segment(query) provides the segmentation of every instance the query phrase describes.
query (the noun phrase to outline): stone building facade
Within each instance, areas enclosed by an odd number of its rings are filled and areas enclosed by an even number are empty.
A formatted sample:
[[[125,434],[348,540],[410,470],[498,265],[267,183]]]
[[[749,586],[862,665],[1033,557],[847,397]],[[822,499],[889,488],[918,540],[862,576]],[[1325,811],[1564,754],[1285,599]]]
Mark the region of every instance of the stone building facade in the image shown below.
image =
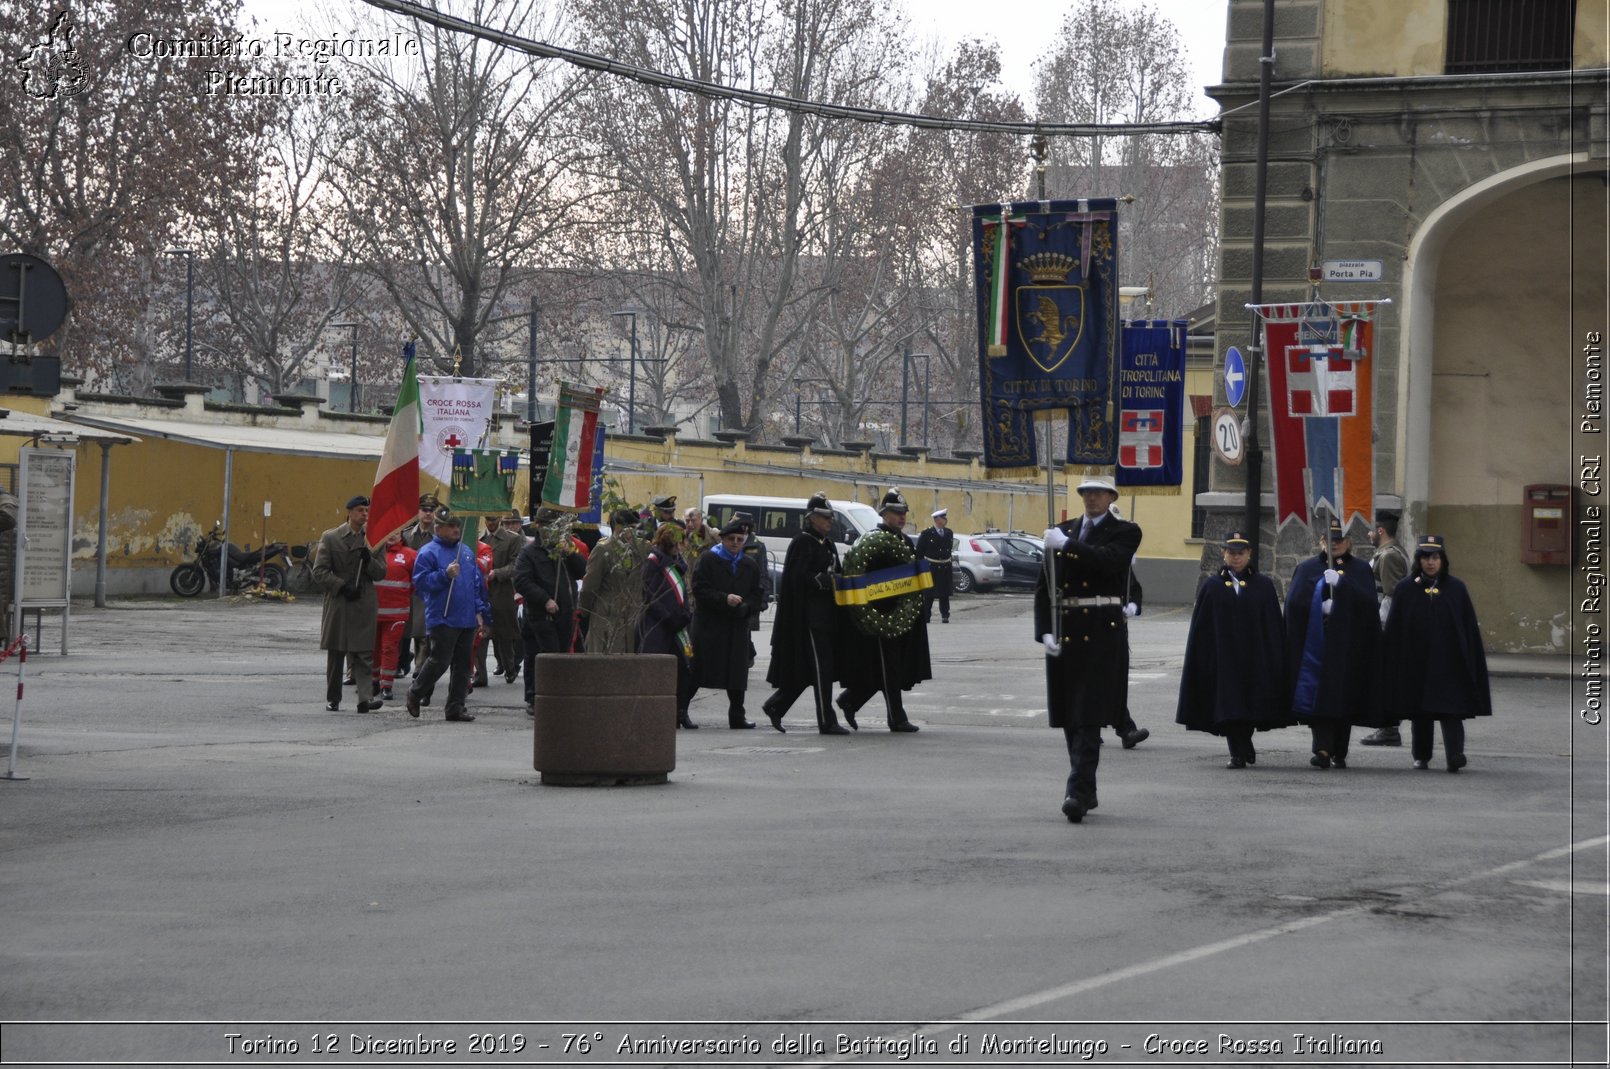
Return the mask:
[[[1521,563],[1525,487],[1543,483],[1576,486],[1578,516],[1585,506],[1575,431],[1584,388],[1584,346],[1607,329],[1607,3],[1603,0],[1532,4],[1527,26],[1495,21],[1499,6],[1459,0],[1280,0],[1276,5],[1262,291],[1265,303],[1306,300],[1310,267],[1328,260],[1379,260],[1385,268],[1379,283],[1325,283],[1318,294],[1331,300],[1390,298],[1375,327],[1375,475],[1376,507],[1403,510],[1403,539],[1430,532],[1446,536],[1451,568],[1471,585],[1492,650],[1564,653],[1572,646],[1573,566]],[[1217,350],[1254,341],[1250,312],[1262,0],[1230,0],[1223,83],[1209,92],[1221,104],[1223,207]],[[1275,531],[1266,391],[1258,434],[1265,451],[1261,540],[1264,568],[1282,579],[1316,546],[1311,531],[1293,523]],[[1204,561],[1217,556],[1213,539],[1242,523],[1246,468],[1215,463],[1208,491],[1197,499],[1210,515]],[[1354,544],[1368,556],[1367,532],[1355,523]]]

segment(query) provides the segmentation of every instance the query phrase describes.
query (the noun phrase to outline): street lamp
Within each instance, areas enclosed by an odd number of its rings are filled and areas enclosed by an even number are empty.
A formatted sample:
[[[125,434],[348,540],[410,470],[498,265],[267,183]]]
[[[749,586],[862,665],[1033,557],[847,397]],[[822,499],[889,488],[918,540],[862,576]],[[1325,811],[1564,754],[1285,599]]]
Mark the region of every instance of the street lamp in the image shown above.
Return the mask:
[[[628,434],[635,434],[635,391],[638,344],[636,324],[638,312],[631,310],[622,310],[610,313],[612,317],[630,317],[630,355],[629,390],[627,408]]]
[[[794,435],[799,435],[801,431],[801,413],[803,388],[808,385],[830,385],[829,380],[821,379],[804,379],[796,381],[796,407],[794,427]]]
[[[907,348],[904,354],[902,370],[902,383],[900,441],[902,447],[907,444],[907,407],[909,396],[909,383],[911,364],[913,360],[923,359],[925,368],[924,379],[924,428],[923,435],[925,448],[927,444],[928,431],[927,414],[929,387],[928,364],[932,354],[920,353],[913,353]]]
[[[333,321],[328,325],[338,328],[348,328],[352,329],[351,350],[351,367],[349,385],[349,412],[356,412],[358,405],[358,374],[357,370],[358,338],[359,322],[352,320]]]
[[[193,352],[193,264],[194,250],[184,247],[170,247],[163,250],[164,255],[183,255],[187,260],[186,339],[184,366],[184,376],[186,383],[192,380]]]

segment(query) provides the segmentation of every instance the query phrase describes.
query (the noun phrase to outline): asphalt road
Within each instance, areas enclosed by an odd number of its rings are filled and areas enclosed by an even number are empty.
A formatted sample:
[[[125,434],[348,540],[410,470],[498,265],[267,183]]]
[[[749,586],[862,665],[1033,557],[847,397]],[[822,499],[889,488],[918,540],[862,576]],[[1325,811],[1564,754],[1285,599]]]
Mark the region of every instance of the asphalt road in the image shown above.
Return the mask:
[[[952,624],[932,627],[936,678],[907,699],[919,735],[891,735],[869,706],[857,736],[819,737],[802,699],[787,733],[726,731],[723,694],[699,698],[670,785],[603,790],[539,785],[518,687],[499,683],[471,699],[475,724],[409,719],[397,704],[374,716],[324,712],[316,604],[148,601],[74,612],[71,656],[28,660],[17,782],[1,782],[0,1063],[381,1064],[1373,1064],[1604,1064],[1606,992],[1606,730],[1579,723],[1564,679],[1495,678],[1495,717],[1471,724],[1465,772],[1412,772],[1407,751],[1356,748],[1348,771],[1309,769],[1306,731],[1261,735],[1255,768],[1226,771],[1221,741],[1172,724],[1186,611],[1147,612],[1132,628],[1131,710],[1153,737],[1134,751],[1104,747],[1098,810],[1074,827],[1057,811],[1067,764],[1060,734],[1044,727],[1043,675],[1023,595],[958,598]],[[750,713],[763,697],[764,634]]]

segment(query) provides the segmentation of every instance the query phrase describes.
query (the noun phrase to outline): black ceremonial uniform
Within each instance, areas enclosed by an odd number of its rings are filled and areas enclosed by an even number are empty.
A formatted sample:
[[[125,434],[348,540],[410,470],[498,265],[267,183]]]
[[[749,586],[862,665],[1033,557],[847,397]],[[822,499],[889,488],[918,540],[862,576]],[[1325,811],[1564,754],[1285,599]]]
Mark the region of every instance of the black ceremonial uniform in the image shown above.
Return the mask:
[[[1465,764],[1463,720],[1492,714],[1487,664],[1476,616],[1465,583],[1445,572],[1433,579],[1417,571],[1395,587],[1385,632],[1380,693],[1388,715],[1411,721],[1413,759],[1424,764],[1432,757],[1432,722],[1440,722],[1450,771],[1456,771]]]
[[[764,596],[756,559],[740,551],[733,561],[724,557],[725,547],[718,542],[716,547],[699,555],[693,567],[692,592],[695,609],[690,631],[695,654],[693,667],[696,686],[726,690],[729,700],[729,727],[746,727],[744,701],[751,658],[750,625],[764,607]],[[736,607],[728,604],[729,593],[744,599]]]
[[[1293,724],[1289,713],[1280,600],[1270,578],[1248,571],[1237,574],[1226,566],[1204,579],[1199,588],[1187,640],[1175,721],[1189,729],[1226,737],[1232,759],[1255,760],[1252,733]]]
[[[1353,725],[1379,726],[1379,718],[1373,709],[1373,682],[1380,628],[1373,576],[1368,566],[1349,553],[1329,558],[1332,567],[1342,574],[1334,588],[1322,582],[1328,559],[1322,552],[1302,562],[1294,572],[1287,593],[1285,626],[1288,681],[1292,688],[1291,713],[1312,728],[1316,766],[1325,767],[1323,754],[1345,761]],[[1329,616],[1322,613],[1325,602],[1334,604]]]
[[[948,622],[950,613],[949,600],[953,574],[953,560],[955,533],[948,528],[941,528],[936,525],[922,531],[915,545],[915,554],[928,561],[934,585],[923,592],[922,618],[925,623],[931,620],[933,602],[938,600],[942,622]]]
[[[808,529],[795,536],[789,546],[779,584],[776,615],[772,635],[772,657],[766,680],[778,689],[761,707],[778,731],[784,714],[806,688],[813,688],[819,732],[830,734],[848,733],[838,722],[832,704],[832,683],[838,678],[834,654],[838,616],[831,579],[842,572],[838,552],[830,538]]]
[[[847,687],[837,700],[848,724],[859,729],[854,716],[870,698],[880,690],[884,693],[889,726],[892,731],[913,731],[903,705],[902,692],[932,677],[930,651],[925,619],[919,617],[905,635],[891,638],[880,638],[862,634],[848,618],[843,621],[841,631],[845,637],[841,650],[841,677]],[[876,529],[894,534],[912,545],[912,540],[898,528],[881,522]]]
[[[1077,517],[1058,525],[1071,541],[1050,555],[1061,596],[1061,653],[1046,658],[1050,726],[1064,729],[1071,765],[1066,795],[1086,799],[1086,808],[1094,808],[1101,727],[1123,723],[1127,702],[1128,626],[1122,611],[1131,564],[1143,536],[1139,526],[1109,513],[1093,526],[1085,541],[1079,540],[1085,517]],[[1043,570],[1035,588],[1035,638],[1054,633],[1046,574]]]

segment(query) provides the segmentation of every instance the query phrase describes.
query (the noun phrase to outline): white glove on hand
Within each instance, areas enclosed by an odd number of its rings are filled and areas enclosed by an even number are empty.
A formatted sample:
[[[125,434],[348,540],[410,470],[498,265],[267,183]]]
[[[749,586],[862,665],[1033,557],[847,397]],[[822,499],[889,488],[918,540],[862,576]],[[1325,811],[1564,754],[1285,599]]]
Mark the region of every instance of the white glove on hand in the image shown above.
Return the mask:
[[[1051,634],[1044,634],[1041,639],[1042,643],[1046,650],[1048,656],[1055,656],[1059,655],[1061,651],[1061,647]]]
[[[1322,615],[1327,616],[1331,614],[1334,604],[1332,600],[1327,599],[1322,602]]]
[[[1129,602],[1123,606],[1123,615],[1128,618],[1133,618],[1139,614],[1139,607],[1133,602]]]
[[[1324,582],[1328,585],[1333,587],[1337,585],[1340,579],[1340,572],[1333,569],[1327,569],[1323,574]]]
[[[1059,527],[1053,527],[1045,530],[1043,540],[1047,551],[1057,552],[1069,543],[1070,539]]]

